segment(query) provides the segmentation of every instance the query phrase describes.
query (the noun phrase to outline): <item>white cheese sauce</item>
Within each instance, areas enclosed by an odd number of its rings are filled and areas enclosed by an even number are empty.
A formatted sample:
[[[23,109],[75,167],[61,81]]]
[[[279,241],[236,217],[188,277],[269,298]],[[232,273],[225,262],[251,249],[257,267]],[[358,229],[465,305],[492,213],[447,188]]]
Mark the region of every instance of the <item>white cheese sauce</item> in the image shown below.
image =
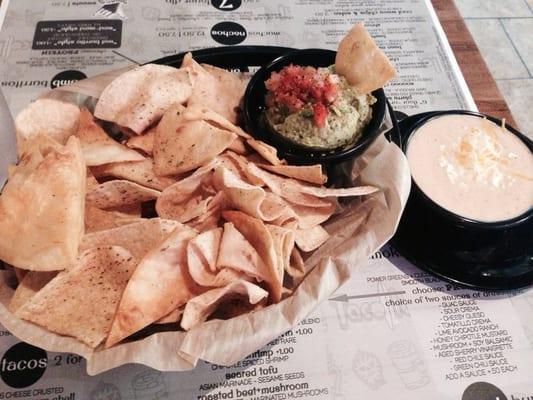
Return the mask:
[[[454,213],[467,218],[484,222],[493,222],[506,220],[521,215],[533,207],[533,155],[526,145],[516,136],[492,122],[479,117],[466,115],[446,115],[431,119],[413,133],[408,143],[407,156],[414,181],[425,194],[440,206]]]

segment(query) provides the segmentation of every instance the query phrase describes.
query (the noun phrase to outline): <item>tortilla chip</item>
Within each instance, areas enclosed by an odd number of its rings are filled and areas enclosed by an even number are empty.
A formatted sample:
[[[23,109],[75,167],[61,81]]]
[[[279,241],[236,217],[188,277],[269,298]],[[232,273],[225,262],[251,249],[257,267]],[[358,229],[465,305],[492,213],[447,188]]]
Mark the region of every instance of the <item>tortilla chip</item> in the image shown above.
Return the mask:
[[[165,240],[173,231],[181,226],[178,222],[157,218],[152,219],[142,219],[139,221],[115,228],[91,233],[84,236],[80,245],[80,251],[84,251],[91,248],[108,245],[119,246],[124,248],[130,252],[136,259],[141,260],[147,253],[155,248]]]
[[[236,153],[242,155],[244,155],[249,154],[242,137],[238,136],[228,147],[228,150],[230,150]]]
[[[222,302],[239,297],[246,297],[251,304],[256,304],[267,298],[268,292],[258,286],[246,281],[239,280],[231,283],[224,287],[210,290],[198,296],[193,298],[186,304],[181,323],[183,329],[188,330],[205,321],[215,310]]]
[[[88,192],[94,188],[99,185],[99,184],[95,177],[89,168],[86,168],[86,192]]]
[[[143,156],[134,150],[128,148],[112,139],[95,121],[92,115],[87,109],[83,107],[80,114],[78,129],[76,135],[80,141],[85,161],[87,166],[95,166],[110,163],[128,161],[139,161],[144,160]]]
[[[36,151],[40,153],[43,157],[47,155],[51,150],[57,151],[61,150],[63,146],[60,142],[47,135],[43,133],[37,133],[30,138],[32,139],[25,141],[25,149],[21,155],[21,159],[25,155]]]
[[[158,320],[153,323],[155,324],[174,324],[179,322],[180,321],[184,311],[185,306],[184,305],[175,309],[165,316]]]
[[[224,268],[217,271],[217,260],[223,229],[221,228],[215,228],[200,234],[190,241],[187,248],[187,262],[189,272],[193,280],[201,286],[212,287],[221,287],[239,279],[249,280],[252,279],[237,271],[230,268]]]
[[[85,214],[84,218],[85,222],[85,232],[86,234],[98,231],[102,231],[141,221],[143,220],[141,218],[115,211],[102,210],[98,208],[87,205],[85,209]]]
[[[290,267],[290,256],[295,243],[295,235],[293,230],[269,224],[265,224],[272,237],[273,242],[277,259],[278,274],[279,274],[281,281],[283,281],[284,272]]]
[[[247,84],[247,79],[237,74],[215,66],[207,64],[200,64],[215,80],[217,84],[218,98],[219,103],[216,104],[216,108],[210,107],[215,111],[223,116],[233,123],[236,124],[239,118],[240,103],[244,96]],[[201,96],[197,96],[197,91],[193,89],[193,93],[190,104],[195,104],[196,100],[199,100],[199,104],[210,106],[201,100]],[[221,94],[223,98],[219,98]],[[217,108],[221,108],[220,112]]]
[[[199,249],[195,247],[189,247],[187,256],[189,271],[193,280],[199,285],[206,287],[222,287],[238,279],[251,280],[251,277],[247,277],[247,275],[235,270],[231,268],[224,268],[216,272],[209,271],[208,267]]]
[[[187,222],[187,225],[201,232],[219,227],[221,219],[221,213],[230,207],[229,201],[223,192],[219,192],[212,198],[211,198],[207,204],[207,210],[203,214],[192,220]]]
[[[314,250],[322,245],[329,237],[328,233],[321,225],[317,225],[312,228],[303,230],[295,230],[295,238],[296,244],[301,250],[305,252],[309,252]]]
[[[112,124],[111,127],[112,133],[119,134],[123,134],[121,135],[125,138],[129,138],[134,137],[139,135],[134,131],[132,129],[114,124]]]
[[[139,218],[143,217],[142,216],[142,204],[140,203],[135,203],[133,204],[123,205],[115,207],[108,208],[104,211],[107,211],[116,212],[124,216]]]
[[[212,160],[226,149],[235,139],[236,135],[232,132],[215,127],[202,120],[183,122],[182,114],[185,110],[179,105],[170,109],[163,117],[157,128],[154,140],[154,169],[157,175],[172,175],[190,171]]]
[[[137,261],[127,250],[116,246],[107,246],[91,249],[82,254],[76,266],[69,270],[61,273],[16,311],[16,316],[42,326],[51,331],[62,335],[71,336],[85,343],[94,349],[104,340],[108,333],[120,299],[123,291],[135,268]]]
[[[231,151],[227,151],[217,158],[222,165],[229,169],[244,180],[251,184],[258,186],[265,186],[265,182],[253,174],[249,172],[248,165],[252,162],[253,156],[244,157],[235,153]]]
[[[34,173],[38,166],[42,164],[44,160],[44,155],[40,152],[38,148],[34,148],[27,152],[23,154],[19,161],[17,165],[13,165],[10,169],[9,180],[13,185],[18,186],[22,185],[26,179]]]
[[[299,182],[291,178],[286,178],[275,175],[261,169],[252,163],[248,163],[248,172],[264,182],[273,192],[286,199],[290,202],[294,204],[310,207],[326,207],[331,200],[323,198],[334,197],[349,197],[367,195],[379,191],[378,188],[371,186],[364,186],[345,188],[331,188],[312,186]]]
[[[289,276],[294,280],[298,281],[304,276],[305,272],[305,265],[302,257],[300,253],[296,247],[293,247],[290,257],[290,261],[288,266],[285,270],[288,276]]]
[[[274,165],[282,165],[287,163],[283,160],[280,160],[277,155],[277,151],[275,147],[269,145],[262,141],[253,139],[248,139],[247,144],[251,147],[258,153],[267,161]]]
[[[15,126],[17,134],[17,151],[20,156],[23,153],[27,145],[33,138],[36,134],[45,134],[61,144],[65,144],[68,138],[77,131],[78,123],[78,119],[80,112],[79,107],[73,104],[53,99],[39,99],[29,104],[24,110],[19,113],[15,119]]]
[[[198,104],[206,106],[223,116],[233,123],[237,122],[237,110],[246,88],[246,81],[231,72],[213,66],[203,65],[199,65],[192,57],[190,52],[183,59],[182,67],[188,67],[197,73],[197,78],[195,81],[191,95],[187,104]]]
[[[78,247],[84,228],[84,202],[86,170],[79,142],[76,137],[71,137],[63,148],[58,151],[52,150],[44,157],[36,151],[26,157],[16,169],[12,178],[5,186],[0,197],[0,259],[19,268],[40,271],[60,270],[67,268],[75,263],[78,252]],[[32,161],[33,157],[37,159],[37,163]]]
[[[290,208],[295,215],[300,229],[309,229],[322,223],[329,219],[334,213],[336,208],[336,203],[332,201],[329,205],[322,207],[309,207],[298,205],[293,204],[289,204]],[[271,222],[275,223],[276,221]]]
[[[127,147],[137,150],[140,150],[149,156],[153,156],[153,148],[155,132],[158,126],[155,126],[142,135],[130,137],[125,143]]]
[[[309,207],[327,207],[331,202],[329,199],[321,199],[316,196],[303,192],[301,183],[293,179],[281,177],[263,170],[258,167],[253,163],[249,163],[247,167],[247,172],[251,175],[260,180],[272,190],[272,192],[285,199],[293,204]]]
[[[166,110],[174,103],[185,103],[191,95],[194,77],[190,70],[186,68],[178,69],[163,65],[147,64],[124,73],[111,82],[103,91],[96,105],[94,115],[100,119],[113,122],[121,126],[131,129],[136,133],[140,134],[163,116]]]
[[[198,195],[182,205],[182,209],[180,214],[177,220],[184,223],[192,220],[198,217],[207,212],[209,204],[212,200],[213,196],[206,197],[205,199],[202,195]]]
[[[30,174],[43,162],[44,158],[51,152],[55,152],[55,153],[63,151],[64,147],[65,146],[45,134],[36,134],[28,144],[24,152],[20,157],[17,165],[9,165],[8,172],[9,180],[11,180],[18,185],[23,184]]]
[[[201,233],[189,242],[188,249],[197,249],[202,258],[202,260],[211,272],[214,272],[218,269],[216,264],[223,232],[223,228],[215,228]]]
[[[226,195],[233,207],[242,211],[250,215],[265,221],[272,221],[279,217],[284,211],[287,206],[276,195],[267,192],[259,186],[251,185],[234,175],[229,169],[219,166],[215,171],[213,178],[213,183],[218,190],[222,190]]]
[[[194,173],[187,177],[166,188],[161,194],[156,202],[156,211],[159,216],[164,218],[176,220],[182,222],[186,222],[195,217],[198,211],[192,212],[188,207],[196,207],[203,200],[210,197],[210,193],[206,192],[205,187],[208,183],[214,167],[217,165],[216,161],[197,169]],[[200,208],[201,213],[203,206],[208,207],[205,202]]]
[[[151,189],[145,187],[129,181],[123,180],[112,180],[100,184],[87,193],[86,198],[87,204],[98,208],[103,209],[128,205],[135,204],[155,199],[159,196],[161,192]]]
[[[298,229],[298,217],[296,213],[292,209],[288,202],[284,201],[287,207],[282,214],[274,220],[268,222],[272,224],[290,229]]]
[[[158,247],[151,251],[142,259],[130,280],[124,292],[109,335],[106,341],[106,347],[111,346],[150,324],[160,319],[203,291],[194,282],[189,275],[187,267],[187,256],[186,251],[188,242],[196,236],[195,230],[182,226],[175,229],[173,233]]]
[[[94,175],[98,177],[111,177],[128,180],[139,184],[146,187],[161,191],[176,182],[178,178],[170,177],[162,177],[155,175],[153,168],[153,159],[147,158],[142,161],[127,162],[113,163],[91,168]]]
[[[324,184],[327,180],[327,176],[322,172],[322,165],[318,164],[312,165],[299,166],[289,165],[276,165],[258,164],[259,167],[275,173],[281,175],[303,181],[320,185]]]
[[[8,308],[14,314],[18,309],[38,292],[57,275],[57,271],[44,272],[32,271],[28,271],[20,282],[13,296],[10,301]]]
[[[252,245],[235,226],[232,222],[224,223],[224,232],[221,240],[216,266],[218,270],[229,268],[242,272],[253,277],[260,282],[265,281],[276,286],[276,282],[273,278],[271,269],[264,263],[256,249]]]
[[[221,165],[229,170],[235,175],[241,179],[247,182],[251,183],[247,178],[246,172],[247,164],[246,158],[236,154],[228,149],[228,150],[223,153],[219,156],[217,158],[218,165]],[[258,187],[263,185],[260,180]]]
[[[18,283],[20,283],[26,275],[30,271],[15,267],[12,266],[13,269]]]
[[[357,93],[362,94],[366,94],[382,87],[391,79],[396,75],[396,71],[385,54],[377,45],[365,28],[363,23],[359,22],[353,27],[339,43],[335,63],[335,69],[337,74],[344,76]]]
[[[299,185],[298,188],[302,193],[306,193],[320,198],[333,197],[348,197],[361,196],[370,194],[378,192],[379,188],[371,186],[362,186],[346,188],[334,188],[318,187],[303,185]]]
[[[246,139],[252,138],[251,136],[245,132],[238,126],[233,123],[223,116],[204,105],[200,104],[188,104],[188,105],[183,116],[183,121],[191,121],[202,120],[215,127],[232,132],[241,138]]]
[[[281,298],[281,290],[283,279],[283,265],[280,265],[276,250],[276,245],[269,230],[262,221],[239,211],[222,211],[222,217],[233,224],[224,224],[224,230],[216,268],[229,267],[255,277],[260,281],[265,281],[269,288],[273,302],[278,302]]]

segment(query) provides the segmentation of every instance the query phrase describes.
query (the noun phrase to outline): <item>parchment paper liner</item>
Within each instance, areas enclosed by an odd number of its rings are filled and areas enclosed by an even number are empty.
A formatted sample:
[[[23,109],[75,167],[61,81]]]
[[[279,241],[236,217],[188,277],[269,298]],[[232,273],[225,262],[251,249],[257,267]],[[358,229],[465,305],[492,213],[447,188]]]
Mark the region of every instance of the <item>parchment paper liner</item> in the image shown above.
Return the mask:
[[[409,193],[411,180],[406,158],[397,146],[388,142],[381,136],[368,150],[353,163],[343,166],[354,184],[374,185],[381,188],[380,192],[367,197],[362,201],[355,200],[324,225],[332,237],[306,260],[306,268],[310,271],[293,295],[283,301],[252,313],[228,320],[213,320],[202,324],[187,332],[160,332],[139,340],[118,345],[106,350],[100,349],[94,351],[77,340],[52,333],[33,324],[14,317],[6,308],[13,292],[3,278],[0,284],[0,323],[21,340],[52,352],[69,352],[81,355],[87,360],[87,373],[93,375],[129,363],[140,363],[162,371],[176,371],[192,369],[200,359],[216,364],[229,366],[246,357],[294,326],[337,289],[356,271],[357,267],[390,239],[395,232]],[[41,97],[67,98],[79,104],[91,103],[87,96],[97,96],[118,71],[114,71],[101,76],[84,80],[72,85],[44,93]],[[14,152],[14,145],[0,149],[2,158],[13,157],[13,153],[6,153],[6,148]],[[3,120],[4,127],[13,122]]]

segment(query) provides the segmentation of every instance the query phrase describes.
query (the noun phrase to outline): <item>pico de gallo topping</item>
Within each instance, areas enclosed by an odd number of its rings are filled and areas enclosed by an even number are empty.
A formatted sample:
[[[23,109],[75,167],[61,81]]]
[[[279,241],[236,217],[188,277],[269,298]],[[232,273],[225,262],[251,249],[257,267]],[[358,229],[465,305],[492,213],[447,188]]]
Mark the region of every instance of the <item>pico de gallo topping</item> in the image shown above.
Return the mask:
[[[319,69],[309,66],[300,66],[292,65],[284,67],[281,71],[272,73],[270,78],[264,83],[269,92],[266,98],[266,106],[270,108],[275,107],[279,109],[284,109],[288,114],[301,111],[305,107],[312,109],[312,120],[314,125],[318,127],[324,127],[329,111],[329,107],[337,100],[339,93],[338,82],[339,84],[338,76],[330,73],[324,68]]]

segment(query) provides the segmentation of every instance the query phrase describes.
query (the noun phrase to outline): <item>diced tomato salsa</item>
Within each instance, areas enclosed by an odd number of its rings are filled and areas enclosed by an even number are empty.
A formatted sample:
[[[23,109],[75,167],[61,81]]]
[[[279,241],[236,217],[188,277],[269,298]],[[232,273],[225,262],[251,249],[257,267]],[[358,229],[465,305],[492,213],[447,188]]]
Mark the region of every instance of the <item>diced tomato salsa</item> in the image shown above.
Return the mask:
[[[338,94],[338,89],[337,85],[332,78],[331,74],[321,71],[309,66],[304,67],[292,65],[284,67],[281,71],[272,73],[270,78],[264,83],[269,92],[266,98],[266,103],[267,107],[286,107],[290,113],[298,112],[308,104],[313,112],[313,122],[315,126],[324,127],[328,112],[328,106],[332,104],[337,98]]]

